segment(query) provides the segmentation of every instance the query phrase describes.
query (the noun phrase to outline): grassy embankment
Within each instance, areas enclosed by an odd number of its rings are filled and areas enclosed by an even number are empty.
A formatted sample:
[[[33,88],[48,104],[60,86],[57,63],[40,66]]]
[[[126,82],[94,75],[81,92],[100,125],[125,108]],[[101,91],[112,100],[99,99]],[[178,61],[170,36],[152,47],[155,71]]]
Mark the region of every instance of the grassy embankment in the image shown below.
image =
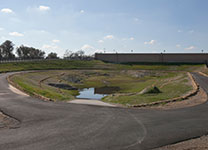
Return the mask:
[[[146,103],[163,100],[180,96],[186,93],[192,89],[191,85],[188,78],[186,74],[187,71],[199,70],[203,68],[203,65],[124,65],[105,63],[98,61],[64,61],[62,60],[58,61],[51,61],[32,63],[18,64],[20,70],[31,70],[62,69],[62,71],[50,71],[17,75],[11,79],[16,83],[25,91],[31,95],[36,93],[54,100],[72,100],[78,94],[78,90],[66,90],[58,88],[53,87],[48,85],[50,83],[61,83],[68,84],[75,87],[80,88],[86,88],[93,87],[97,88],[107,86],[119,87],[121,89],[119,91],[104,98],[103,97],[103,101],[114,103],[118,103],[126,105]],[[152,85],[156,86],[160,89],[161,93],[152,94],[150,93],[139,93],[143,90],[152,86]],[[77,83],[73,82],[68,79],[76,77],[80,81]],[[88,71],[84,70],[73,70],[63,71],[68,69],[88,69]],[[48,78],[48,79],[40,83],[40,80]],[[147,71],[140,71],[145,70]]]
[[[196,70],[201,68],[206,65],[200,65],[194,64],[196,65],[180,64],[164,64],[166,65],[160,64],[125,64],[116,64],[106,63],[99,61],[93,60],[95,61],[77,61],[57,60],[44,60],[44,61],[24,62],[3,63],[0,63],[0,72],[22,71],[31,70],[58,70],[77,69],[107,69],[111,70],[114,69],[118,70],[127,69],[131,69],[136,70],[134,69],[147,70],[165,70],[184,71],[191,71]]]

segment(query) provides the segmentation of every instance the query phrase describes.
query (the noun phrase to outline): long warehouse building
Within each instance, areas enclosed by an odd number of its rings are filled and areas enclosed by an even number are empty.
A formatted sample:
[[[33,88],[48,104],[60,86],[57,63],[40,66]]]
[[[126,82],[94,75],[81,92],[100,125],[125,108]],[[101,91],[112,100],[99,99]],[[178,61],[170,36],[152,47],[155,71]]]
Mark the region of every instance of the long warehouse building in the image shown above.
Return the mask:
[[[107,62],[120,63],[203,63],[207,64],[208,62],[208,53],[96,53],[95,55],[95,59],[100,60]]]

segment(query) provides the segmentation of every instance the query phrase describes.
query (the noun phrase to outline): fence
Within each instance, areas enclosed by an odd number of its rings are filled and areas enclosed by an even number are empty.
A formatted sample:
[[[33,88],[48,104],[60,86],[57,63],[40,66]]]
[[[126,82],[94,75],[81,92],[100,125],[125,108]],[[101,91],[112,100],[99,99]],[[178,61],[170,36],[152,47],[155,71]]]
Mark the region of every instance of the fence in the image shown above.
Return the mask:
[[[5,63],[18,62],[27,62],[40,61],[53,60],[60,60],[58,59],[0,59],[0,63]]]
[[[5,63],[20,62],[31,62],[40,61],[55,60],[82,60],[89,61],[94,60],[94,57],[87,57],[89,56],[85,57],[73,58],[68,58],[60,59],[62,58],[56,59],[18,59],[20,58],[12,59],[0,59],[0,63]]]

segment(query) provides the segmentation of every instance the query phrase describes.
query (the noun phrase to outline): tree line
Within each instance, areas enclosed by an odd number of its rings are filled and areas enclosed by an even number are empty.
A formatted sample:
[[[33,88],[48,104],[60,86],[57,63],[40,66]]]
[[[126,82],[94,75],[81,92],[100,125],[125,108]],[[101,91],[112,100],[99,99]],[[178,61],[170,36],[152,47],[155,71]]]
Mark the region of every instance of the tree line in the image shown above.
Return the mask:
[[[15,56],[14,51],[15,50],[14,45],[11,40],[7,40],[1,44],[0,47],[0,60],[23,59],[60,59],[57,54],[58,53],[53,52],[49,53],[46,57],[45,54],[47,54],[43,51],[42,50],[31,47],[26,46],[22,45],[16,48],[16,53],[17,57]],[[73,51],[66,50],[66,51],[63,57],[64,59],[77,60],[92,60],[93,58],[93,56],[89,56],[85,55],[84,51],[80,50],[76,52],[71,52]]]

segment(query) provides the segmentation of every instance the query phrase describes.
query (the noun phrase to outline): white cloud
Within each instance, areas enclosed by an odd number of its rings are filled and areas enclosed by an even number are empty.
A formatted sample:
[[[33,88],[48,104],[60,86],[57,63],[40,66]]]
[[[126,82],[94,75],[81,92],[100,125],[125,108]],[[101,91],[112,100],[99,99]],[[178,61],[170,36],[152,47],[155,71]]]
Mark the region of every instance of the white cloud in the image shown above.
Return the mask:
[[[133,21],[138,24],[140,24],[144,21],[138,18],[133,18]]]
[[[41,11],[46,11],[50,10],[50,7],[41,5],[41,7],[40,5],[38,9]]]
[[[2,36],[1,35],[0,40],[3,40],[4,41],[8,39],[9,38],[4,37],[6,36]]]
[[[8,8],[5,8],[1,9],[1,12],[6,13],[13,13],[13,10],[12,10]]]
[[[111,39],[114,39],[114,36],[112,35],[108,35],[104,37],[105,41],[107,39],[113,40]]]
[[[3,31],[4,29],[5,28],[0,28],[0,31]]]
[[[49,33],[47,31],[43,30],[35,30],[42,33]]]
[[[104,51],[100,49],[97,49],[94,47],[88,44],[86,44],[82,46],[81,49],[81,50],[85,51],[86,54],[92,54],[102,52]]]
[[[123,38],[120,40],[125,41],[131,40],[132,41],[136,39],[133,37],[129,37],[131,38]]]
[[[192,50],[196,48],[195,46],[192,46],[185,48],[185,50]]]
[[[93,46],[86,44],[81,47],[81,49],[85,51],[86,50],[90,50],[95,49]]]
[[[134,18],[134,21],[137,22],[140,20],[138,18]]]
[[[85,12],[84,10],[80,10],[81,15],[82,13],[86,13]]]
[[[154,45],[156,42],[156,40],[152,40],[148,42],[144,42],[145,45]]]
[[[51,41],[54,43],[59,43],[60,41],[61,40],[57,40],[55,39]]]
[[[102,40],[98,40],[98,43],[104,43],[104,41]]]
[[[176,31],[179,33],[184,32],[181,30]]]
[[[15,32],[10,32],[9,35],[12,36],[20,37],[25,36],[21,33]]]
[[[100,49],[97,49],[93,52],[96,53],[102,53],[104,51]]]
[[[50,45],[44,44],[42,47],[42,49],[44,49],[48,50],[52,49],[55,50],[53,49],[58,49],[58,46],[54,45]]]
[[[132,37],[129,39],[133,41],[134,39],[134,37]]]
[[[179,48],[182,46],[179,44],[177,44],[176,47]]]

